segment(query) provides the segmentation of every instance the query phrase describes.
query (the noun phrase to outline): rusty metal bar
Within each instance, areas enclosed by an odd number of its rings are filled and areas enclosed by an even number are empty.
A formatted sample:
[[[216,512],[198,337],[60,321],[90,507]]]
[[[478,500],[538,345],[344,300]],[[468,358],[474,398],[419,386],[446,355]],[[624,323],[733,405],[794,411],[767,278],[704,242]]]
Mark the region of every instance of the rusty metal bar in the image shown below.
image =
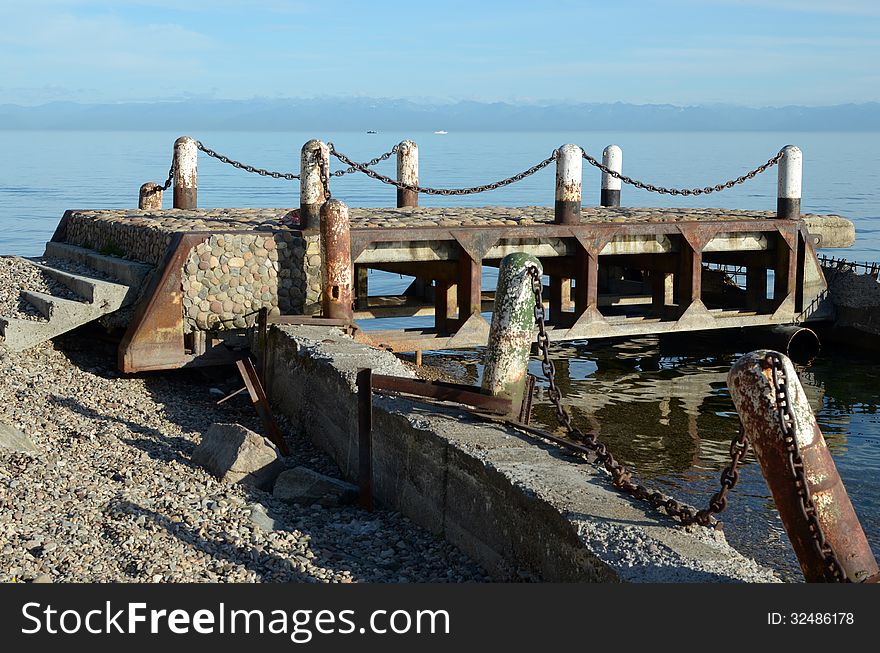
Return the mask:
[[[173,147],[173,208],[180,209],[195,209],[197,205],[197,171],[198,149],[194,139],[185,136],[177,139]]]
[[[327,167],[326,171],[329,175],[329,147],[320,140],[313,139],[306,142],[301,148],[300,197],[300,221],[303,229],[315,229],[319,227],[321,207],[326,200],[325,191],[325,182],[329,185],[329,179],[323,179],[322,162],[326,162]]]
[[[287,325],[335,326],[347,326],[351,323],[350,320],[343,318],[327,318],[308,315],[281,315],[277,316],[269,316],[267,319],[267,324]]]
[[[358,369],[356,378],[358,406],[358,461],[359,503],[360,507],[368,511],[373,511],[372,459],[372,370],[368,368]]]
[[[405,140],[398,144],[397,155],[397,181],[411,186],[417,186],[419,182],[419,172],[418,149],[417,144],[410,140]],[[418,191],[397,187],[397,208],[418,207]]]
[[[369,308],[369,269],[364,265],[354,265],[356,281],[356,308],[359,310],[365,310]]]
[[[253,406],[260,417],[266,429],[269,438],[279,449],[282,455],[286,456],[290,453],[273,415],[263,388],[251,358],[245,357],[235,362],[248,391]]]
[[[828,562],[817,548],[808,516],[804,508],[792,470],[798,463],[791,453],[791,437],[796,442],[809,492],[812,498],[821,533],[835,554],[849,580],[859,583],[878,573],[878,566],[842,482],[791,361],[779,352],[760,350],[745,355],[736,362],[728,376],[730,392],[746,433],[753,447],[807,582],[820,582],[828,579]],[[784,404],[775,388],[781,383],[772,361],[780,361],[785,383]]]
[[[512,404],[509,398],[492,396],[482,393],[478,387],[466,385],[436,381],[431,381],[384,375],[372,375],[372,386],[373,390],[433,399],[461,404],[491,413],[502,415],[510,414]]]
[[[582,151],[579,146],[572,144],[566,144],[559,147],[558,154],[556,172],[555,205],[555,224],[576,224],[580,222],[581,210],[582,170]]]
[[[142,185],[139,190],[138,208],[142,210],[161,210],[163,198],[163,187],[157,183],[147,182]]]
[[[481,294],[482,272],[481,261],[475,260],[461,247],[458,263],[457,301],[458,307],[458,326],[463,325],[471,315],[481,312]]]
[[[347,206],[339,200],[331,199],[323,204],[320,210],[322,293],[321,299],[323,317],[353,321],[353,266],[351,256],[350,225]]]

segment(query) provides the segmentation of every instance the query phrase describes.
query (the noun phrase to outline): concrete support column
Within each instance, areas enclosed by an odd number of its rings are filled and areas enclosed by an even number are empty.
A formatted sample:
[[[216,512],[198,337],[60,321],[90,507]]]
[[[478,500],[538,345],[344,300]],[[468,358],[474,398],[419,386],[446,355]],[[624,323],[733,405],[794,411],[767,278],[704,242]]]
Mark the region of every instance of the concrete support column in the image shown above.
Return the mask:
[[[536,257],[523,253],[513,253],[505,256],[500,265],[495,304],[484,363],[485,369],[481,388],[489,394],[511,399],[514,414],[518,413],[525,391],[531,346],[535,338],[534,308],[535,296],[532,287],[532,278],[528,270],[535,268],[543,275],[541,263]]]
[[[619,207],[621,193],[622,183],[620,179],[603,171],[601,178],[601,189],[600,204],[604,207]],[[603,157],[602,161],[603,165],[617,173],[622,173],[622,151],[620,147],[616,145],[609,145],[603,151]]]
[[[417,186],[419,182],[419,173],[418,150],[416,143],[410,140],[405,140],[398,144],[397,157],[397,181],[412,186]],[[418,191],[398,188],[397,193],[397,208],[418,207]]]
[[[339,200],[331,199],[323,204],[320,210],[320,218],[322,287],[321,302],[323,317],[353,321],[353,266],[351,256],[350,224],[347,205]]]
[[[783,148],[783,156],[778,165],[777,217],[783,219],[798,219],[800,215],[800,208],[802,193],[802,154],[800,149],[793,145],[788,145]]]
[[[151,182],[147,182],[140,187],[139,191],[138,208],[142,210],[162,210],[163,190],[161,185]]]
[[[174,169],[173,188],[173,208],[186,209],[195,209],[197,205],[197,169],[198,149],[194,139],[185,136],[177,139],[174,144],[173,151],[173,165]]]
[[[322,178],[322,161],[327,162],[327,174],[329,174],[329,147],[320,140],[312,139],[304,144],[301,151],[300,192],[300,218],[303,229],[317,228],[319,224],[322,206],[326,200],[324,182]],[[329,178],[327,182],[329,187]]]
[[[738,360],[728,374],[728,386],[746,434],[755,452],[807,582],[820,582],[829,580],[828,570],[823,557],[816,549],[811,532],[810,520],[805,516],[790,461],[789,436],[792,431],[803,466],[803,477],[799,482],[807,483],[820,529],[850,580],[858,582],[878,573],[878,566],[840,478],[791,361],[781,353],[761,350],[749,353]],[[785,375],[786,385],[773,365],[773,361],[778,362]],[[789,406],[780,411],[782,401]]]
[[[582,151],[579,146],[572,144],[564,144],[558,150],[556,173],[555,204],[555,224],[577,224],[580,220],[582,185]]]

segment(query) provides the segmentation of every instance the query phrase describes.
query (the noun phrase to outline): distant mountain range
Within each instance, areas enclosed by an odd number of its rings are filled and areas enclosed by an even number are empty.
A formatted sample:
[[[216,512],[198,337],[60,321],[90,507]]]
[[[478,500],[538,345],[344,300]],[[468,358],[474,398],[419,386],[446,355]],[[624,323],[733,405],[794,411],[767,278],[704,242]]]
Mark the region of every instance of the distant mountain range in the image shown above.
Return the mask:
[[[560,130],[702,131],[717,130],[744,131],[880,131],[880,103],[847,104],[819,107],[792,106],[769,108],[753,108],[729,105],[680,106],[661,104],[591,103],[518,104],[500,102],[486,103],[467,101],[428,104],[405,100],[357,98],[318,98],[310,99],[198,100],[105,104],[51,103],[38,106],[0,105],[0,129],[117,130],[175,130],[346,131],[350,130],[429,131],[440,129],[460,131],[543,131]]]

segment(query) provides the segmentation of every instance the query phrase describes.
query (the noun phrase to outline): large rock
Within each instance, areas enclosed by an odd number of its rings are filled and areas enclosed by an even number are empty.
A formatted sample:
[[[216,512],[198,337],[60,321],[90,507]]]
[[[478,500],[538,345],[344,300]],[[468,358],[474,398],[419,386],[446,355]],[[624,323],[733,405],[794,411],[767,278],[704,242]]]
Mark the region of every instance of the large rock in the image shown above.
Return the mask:
[[[31,440],[24,434],[18,430],[10,426],[4,424],[0,424],[0,450],[29,454],[34,454],[38,452],[37,448]]]
[[[222,480],[233,483],[239,483],[261,488],[268,488],[284,467],[280,455],[274,444],[260,435],[238,424],[226,424],[214,423],[205,434],[201,442],[193,452],[192,461],[203,467]]]
[[[273,491],[275,497],[286,502],[304,505],[311,505],[316,503],[325,507],[331,507],[354,502],[358,496],[358,488],[354,485],[319,473],[304,467],[296,467],[285,471],[278,476]]]

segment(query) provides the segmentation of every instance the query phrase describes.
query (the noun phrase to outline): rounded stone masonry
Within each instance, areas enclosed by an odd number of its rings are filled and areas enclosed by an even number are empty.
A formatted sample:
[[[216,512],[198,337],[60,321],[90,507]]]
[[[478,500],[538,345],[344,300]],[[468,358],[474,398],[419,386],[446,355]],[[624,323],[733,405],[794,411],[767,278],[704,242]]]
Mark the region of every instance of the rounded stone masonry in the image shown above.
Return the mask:
[[[326,200],[322,167],[322,160],[326,165],[326,174],[329,176],[329,150],[328,146],[320,140],[313,139],[306,142],[301,149],[300,196],[300,216],[302,227],[306,229],[317,228],[319,224],[321,206]],[[325,181],[329,185],[329,178]]]
[[[513,408],[516,414],[523,399],[531,348],[535,335],[534,309],[536,300],[532,285],[531,269],[537,269],[540,276],[544,272],[539,260],[532,255],[523,253],[511,253],[502,259],[499,270],[495,304],[484,361],[485,369],[481,388],[490,395],[511,399]]]

